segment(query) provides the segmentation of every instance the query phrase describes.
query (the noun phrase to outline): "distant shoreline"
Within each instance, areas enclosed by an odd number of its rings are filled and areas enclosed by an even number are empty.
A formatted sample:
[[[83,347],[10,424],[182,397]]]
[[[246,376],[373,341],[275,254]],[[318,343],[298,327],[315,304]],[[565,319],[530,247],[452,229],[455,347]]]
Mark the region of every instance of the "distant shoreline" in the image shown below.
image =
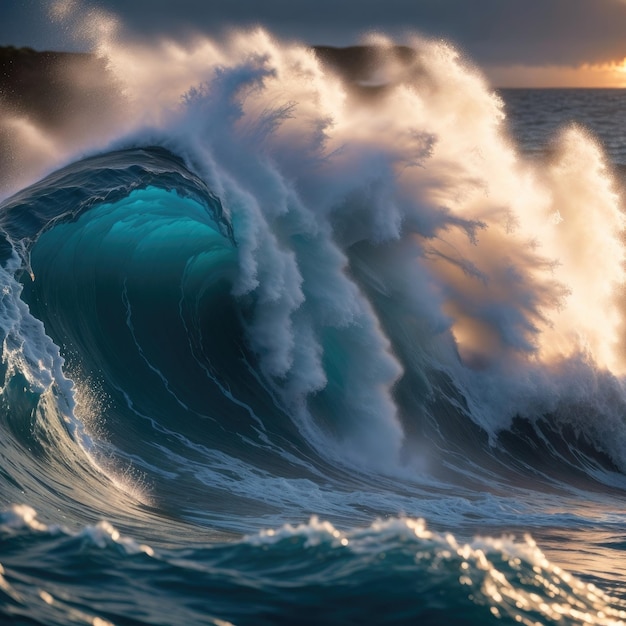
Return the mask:
[[[108,101],[111,97],[110,85],[106,85],[107,70],[104,61],[92,53],[78,52],[38,51],[28,47],[1,46],[0,51],[0,110],[6,110],[28,116],[37,122],[53,128],[61,123],[68,110],[88,104],[95,99]],[[313,49],[321,60],[331,66],[349,82],[358,82],[371,73],[377,56],[373,48],[365,46],[352,46],[343,48],[328,46],[314,46]],[[396,46],[393,50],[399,61],[406,61],[414,57],[415,53],[412,49],[404,46]],[[495,89],[583,89],[574,87],[554,87],[532,88],[503,86]],[[83,77],[79,84],[71,83],[68,77],[77,75]]]
[[[30,48],[9,47],[0,47],[0,109],[13,113],[26,115],[34,121],[47,127],[61,126],[69,111],[86,105],[95,98],[110,98],[103,80],[106,74],[106,68],[103,61],[90,53],[36,51]],[[81,78],[74,83],[70,78],[76,76]]]

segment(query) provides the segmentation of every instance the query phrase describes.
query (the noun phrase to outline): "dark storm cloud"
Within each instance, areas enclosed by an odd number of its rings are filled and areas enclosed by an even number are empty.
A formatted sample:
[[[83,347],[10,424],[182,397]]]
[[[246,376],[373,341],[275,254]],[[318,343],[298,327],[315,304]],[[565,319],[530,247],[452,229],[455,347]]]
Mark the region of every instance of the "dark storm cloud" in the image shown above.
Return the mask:
[[[626,56],[626,0],[317,0],[313,1],[279,0],[120,0],[108,0],[90,3],[120,15],[127,29],[139,35],[153,36],[165,33],[180,37],[192,30],[214,34],[229,26],[264,25],[277,34],[315,44],[350,45],[364,32],[373,29],[395,35],[411,30],[452,40],[480,63],[507,64],[511,63],[577,65],[584,62],[599,63]],[[38,40],[48,45],[73,47],[67,33],[50,26],[42,8],[50,3],[25,0],[18,2],[0,2],[0,37],[5,44],[23,44],[30,37],[34,46]]]

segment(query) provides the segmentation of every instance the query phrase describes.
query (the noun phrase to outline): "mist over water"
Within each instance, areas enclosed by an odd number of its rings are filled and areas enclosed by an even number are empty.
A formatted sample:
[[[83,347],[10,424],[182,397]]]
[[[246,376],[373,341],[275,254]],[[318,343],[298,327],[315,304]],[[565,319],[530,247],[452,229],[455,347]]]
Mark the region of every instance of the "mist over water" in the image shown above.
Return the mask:
[[[85,97],[50,120],[4,102],[0,130],[8,138],[0,183],[2,378],[0,401],[2,504],[0,536],[14,547],[0,553],[0,603],[5,616],[43,623],[231,623],[368,623],[489,623],[621,623],[623,594],[617,562],[626,461],[623,214],[620,182],[603,146],[583,125],[567,124],[545,138],[545,150],[529,151],[502,98],[451,44],[415,36],[399,44],[378,34],[364,39],[364,46],[341,52],[282,41],[261,29],[209,39],[139,41],[128,36],[117,18],[73,2],[57,2],[53,15],[90,46],[94,57],[57,67],[67,85],[97,85],[108,99]],[[50,579],[45,572],[87,571],[83,580]],[[41,568],[23,575],[36,554],[44,555]],[[322,597],[338,609],[332,616],[320,607]],[[178,588],[154,593],[174,577]],[[597,563],[586,556],[585,540],[592,544]],[[528,531],[551,550],[546,557]],[[104,68],[96,81],[89,64]],[[391,593],[396,609],[383,608]]]

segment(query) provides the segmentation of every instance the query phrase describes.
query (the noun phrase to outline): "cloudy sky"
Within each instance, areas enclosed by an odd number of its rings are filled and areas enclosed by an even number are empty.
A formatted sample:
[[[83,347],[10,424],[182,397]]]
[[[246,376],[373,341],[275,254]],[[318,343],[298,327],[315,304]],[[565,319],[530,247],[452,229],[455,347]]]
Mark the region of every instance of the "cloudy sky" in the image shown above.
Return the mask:
[[[144,37],[170,36],[183,39],[190,31],[201,31],[214,35],[231,26],[243,27],[260,24],[280,36],[315,44],[346,45],[356,43],[365,31],[378,30],[400,39],[408,31],[453,41],[474,61],[482,66],[492,80],[501,85],[553,85],[626,86],[626,0],[240,0],[92,0],[89,5],[119,16],[127,32]],[[27,45],[40,49],[76,49],[86,45],[73,39],[67,24],[50,22],[49,12],[54,0],[0,0],[0,45]],[[61,0],[64,5],[79,4],[79,0]]]

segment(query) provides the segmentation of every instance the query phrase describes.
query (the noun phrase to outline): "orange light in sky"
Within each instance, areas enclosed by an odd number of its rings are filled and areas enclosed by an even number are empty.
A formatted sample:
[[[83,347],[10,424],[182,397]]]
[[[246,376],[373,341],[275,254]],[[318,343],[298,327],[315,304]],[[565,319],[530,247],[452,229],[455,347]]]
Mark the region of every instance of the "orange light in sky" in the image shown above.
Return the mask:
[[[614,66],[615,71],[624,74],[626,74],[626,57],[620,62],[615,64],[615,68]]]
[[[494,66],[486,68],[486,72],[493,85],[500,87],[577,87],[602,88],[626,88],[626,56],[622,60],[598,64],[584,64],[578,67],[551,65],[543,66],[514,65],[510,66]]]
[[[582,66],[581,71],[587,74],[595,75],[599,82],[604,83],[597,86],[616,87],[626,87],[626,57],[619,61],[613,61],[609,63],[594,65],[586,64]]]

